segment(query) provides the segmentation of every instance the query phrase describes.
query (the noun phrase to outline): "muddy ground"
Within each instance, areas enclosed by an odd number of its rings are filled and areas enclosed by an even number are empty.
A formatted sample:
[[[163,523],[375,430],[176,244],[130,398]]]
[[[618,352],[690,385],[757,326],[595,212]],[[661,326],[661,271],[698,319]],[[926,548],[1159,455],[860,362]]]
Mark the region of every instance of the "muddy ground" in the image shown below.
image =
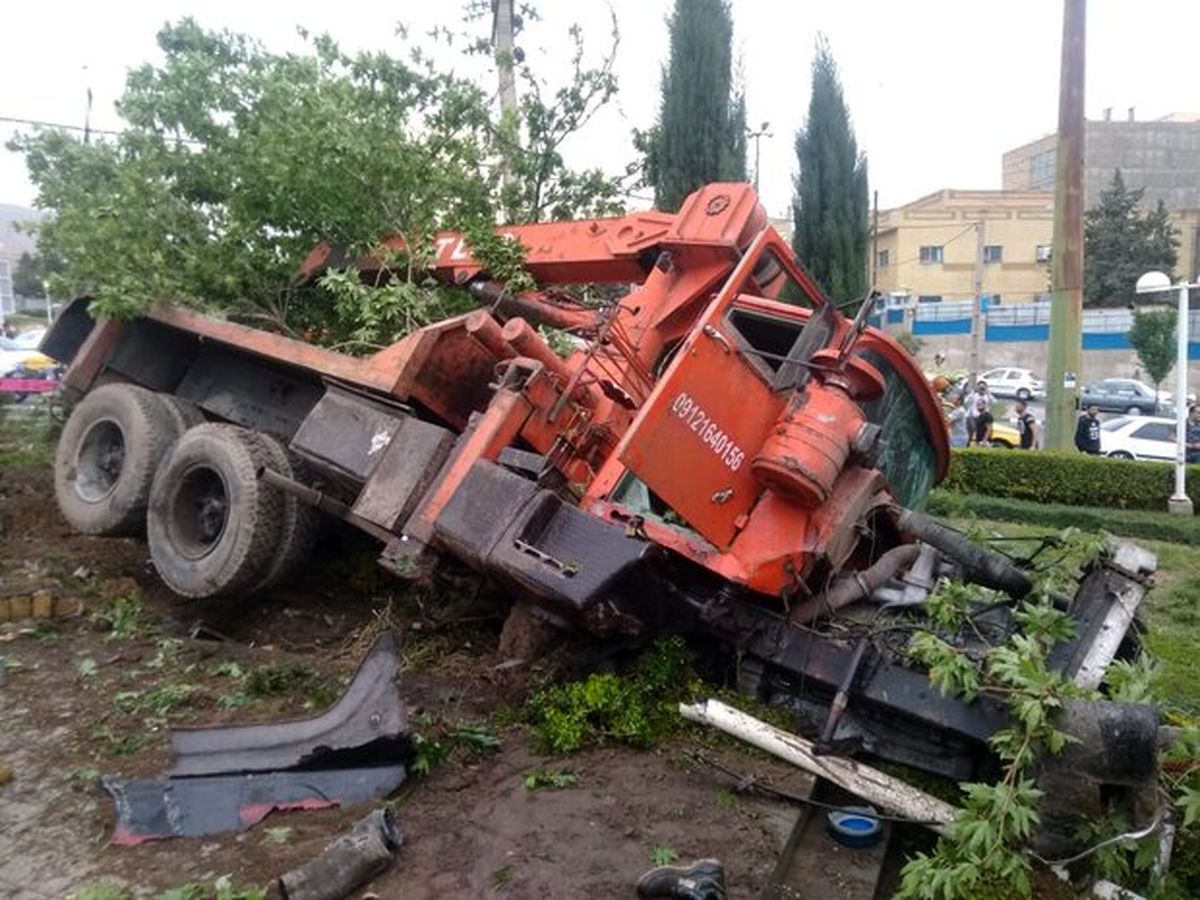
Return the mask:
[[[251,721],[306,712],[335,696],[381,622],[395,629],[405,655],[401,689],[419,731],[435,736],[463,722],[480,723],[501,740],[495,752],[458,748],[426,777],[411,779],[393,798],[406,838],[395,865],[358,897],[625,898],[656,849],[671,849],[683,860],[716,854],[727,863],[731,898],[754,898],[769,874],[796,814],[794,809],[729,793],[723,777],[693,763],[684,752],[700,743],[734,770],[764,774],[780,787],[806,792],[807,776],[694,730],[651,751],[603,746],[560,758],[539,754],[519,718],[531,685],[543,678],[566,677],[596,663],[594,648],[579,640],[564,640],[534,666],[514,666],[497,653],[503,600],[463,582],[435,592],[412,592],[376,572],[367,549],[334,531],[322,536],[319,558],[294,588],[208,607],[182,603],[159,583],[139,539],[93,539],[72,534],[55,509],[49,469],[35,448],[0,455],[0,599],[50,595],[66,618],[0,624],[0,761],[14,776],[0,787],[0,897],[59,899],[103,876],[114,878],[142,898],[183,883],[231,875],[238,884],[263,885],[314,854],[369,807],[275,814],[244,833],[123,847],[111,845],[112,807],[96,782],[100,773],[150,776],[166,767],[165,732],[171,725]],[[574,783],[562,790],[526,790],[523,776],[538,769],[573,774]],[[264,689],[249,692],[250,674],[263,669],[282,675]]]

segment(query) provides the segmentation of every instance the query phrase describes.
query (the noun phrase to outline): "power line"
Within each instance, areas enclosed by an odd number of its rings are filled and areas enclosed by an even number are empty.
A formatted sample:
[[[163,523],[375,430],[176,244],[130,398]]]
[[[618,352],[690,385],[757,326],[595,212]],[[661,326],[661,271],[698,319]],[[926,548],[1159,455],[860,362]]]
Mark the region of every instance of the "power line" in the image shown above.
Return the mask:
[[[77,126],[59,123],[8,116],[0,116],[0,123],[16,124],[78,132],[86,134],[100,134],[118,136],[125,134],[127,130],[122,131],[92,127]],[[196,139],[163,135],[176,142],[201,145],[205,142]]]

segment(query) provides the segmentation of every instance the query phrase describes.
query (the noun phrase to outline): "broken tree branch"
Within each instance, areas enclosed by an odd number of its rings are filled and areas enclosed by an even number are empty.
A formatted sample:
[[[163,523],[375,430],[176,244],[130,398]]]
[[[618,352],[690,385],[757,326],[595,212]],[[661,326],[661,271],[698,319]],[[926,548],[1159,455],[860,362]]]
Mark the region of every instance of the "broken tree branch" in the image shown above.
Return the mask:
[[[850,759],[813,754],[813,743],[794,734],[790,734],[714,699],[709,699],[692,705],[680,704],[681,716],[691,721],[712,726],[806,770],[828,779],[877,806],[922,822],[942,835],[948,834],[950,824],[958,814],[957,808],[885,773]]]

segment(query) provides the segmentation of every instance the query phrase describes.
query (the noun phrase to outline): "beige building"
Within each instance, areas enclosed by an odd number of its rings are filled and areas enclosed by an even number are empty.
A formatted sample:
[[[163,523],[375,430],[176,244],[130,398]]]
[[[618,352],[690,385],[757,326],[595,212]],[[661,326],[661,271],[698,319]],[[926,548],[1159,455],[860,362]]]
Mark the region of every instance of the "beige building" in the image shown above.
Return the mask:
[[[1050,248],[1053,230],[1053,193],[1038,191],[943,190],[881,214],[875,263],[878,288],[888,294],[907,294],[916,302],[962,301],[973,297],[977,253],[981,244],[984,260],[982,290],[994,304],[1005,305],[1034,299],[1048,292]]]

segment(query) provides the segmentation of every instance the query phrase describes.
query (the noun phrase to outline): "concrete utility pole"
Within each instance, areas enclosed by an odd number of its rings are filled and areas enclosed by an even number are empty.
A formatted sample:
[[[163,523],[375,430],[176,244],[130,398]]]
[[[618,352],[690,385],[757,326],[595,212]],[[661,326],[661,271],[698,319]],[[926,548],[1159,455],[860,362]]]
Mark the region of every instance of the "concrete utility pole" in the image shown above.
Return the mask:
[[[1052,254],[1052,292],[1046,418],[1046,448],[1063,450],[1071,448],[1077,387],[1067,389],[1064,384],[1065,372],[1074,373],[1076,386],[1082,374],[1083,191],[1084,115],[1086,0],[1064,0],[1064,9],[1054,223]]]
[[[499,80],[499,97],[502,116],[516,113],[517,103],[514,67],[514,45],[513,16],[514,0],[495,0],[495,10],[493,30],[493,44],[495,48]]]
[[[974,278],[973,304],[971,329],[970,374],[969,386],[972,390],[981,373],[981,347],[984,335],[985,321],[983,305],[984,256],[985,236],[985,223],[981,220],[974,224],[977,239]]]

